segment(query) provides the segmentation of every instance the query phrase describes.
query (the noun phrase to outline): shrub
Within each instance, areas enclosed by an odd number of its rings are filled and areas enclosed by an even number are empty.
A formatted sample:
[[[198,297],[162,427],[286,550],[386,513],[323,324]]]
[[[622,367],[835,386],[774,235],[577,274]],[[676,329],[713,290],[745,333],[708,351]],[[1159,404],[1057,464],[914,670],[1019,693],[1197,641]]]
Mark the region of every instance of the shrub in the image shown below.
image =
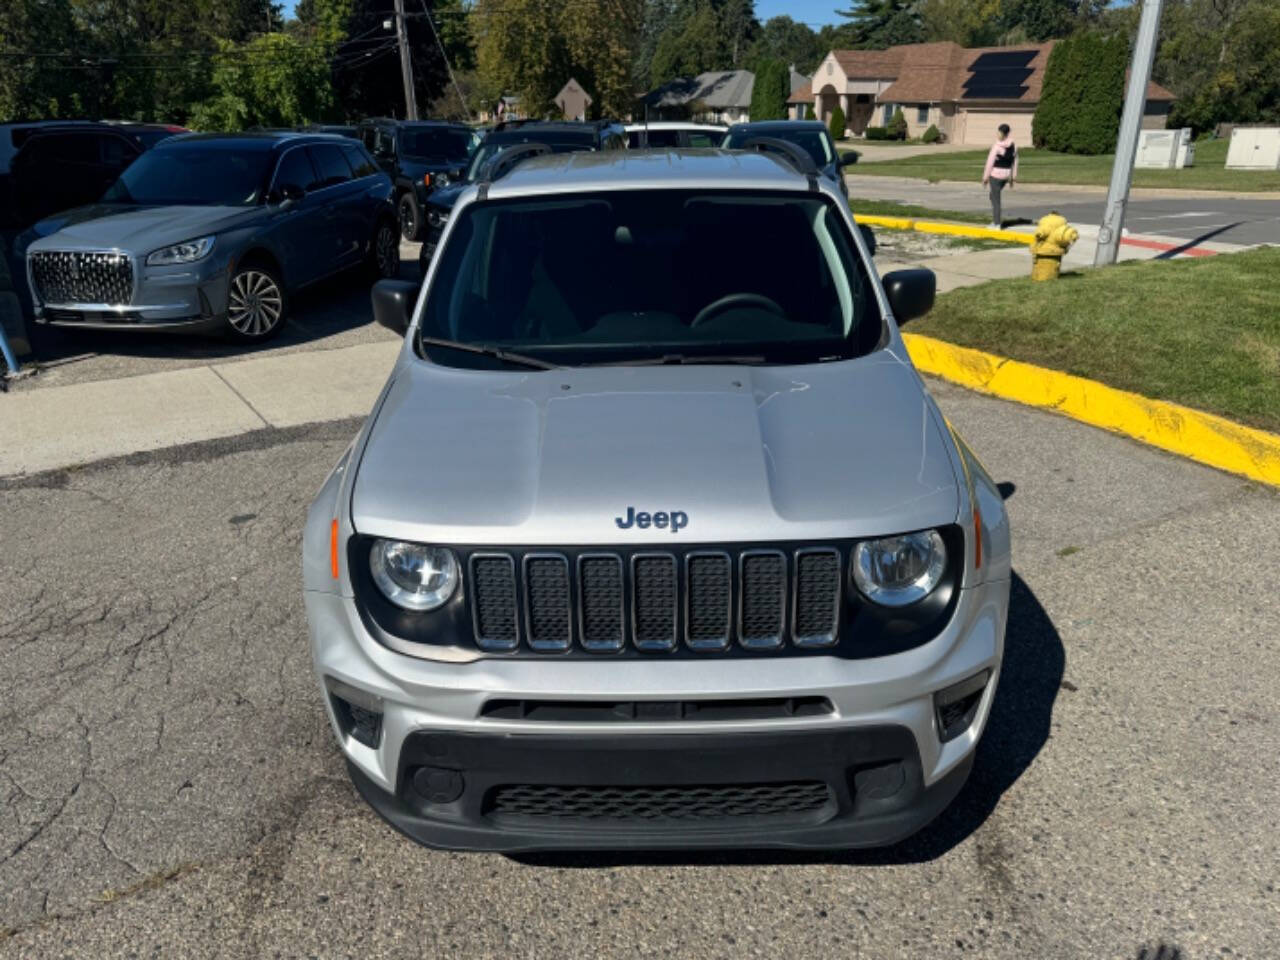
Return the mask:
[[[865,139],[870,140],[881,141],[889,139],[887,128],[882,126],[868,126],[865,131]]]
[[[846,133],[846,120],[845,115],[841,107],[837,105],[830,118],[828,126],[830,134],[834,140],[840,140],[844,138]]]
[[[786,100],[789,94],[789,72],[785,64],[777,60],[765,59],[757,63],[750,107],[750,117],[752,121],[785,119],[787,110]]]
[[[905,140],[907,138],[908,128],[907,120],[901,108],[896,109],[887,126],[888,135],[889,139]]]
[[[933,144],[938,142],[941,138],[941,133],[936,125],[931,125],[922,136],[922,142],[928,144]]]
[[[1042,96],[1033,120],[1032,137],[1034,145],[1061,152],[1096,155],[1113,151],[1117,140],[1124,95],[1125,75],[1129,53],[1128,40],[1122,36],[1105,36],[1097,31],[1082,31],[1056,44],[1046,66]]]
[[[816,120],[816,115],[812,104],[808,104],[806,107],[804,116],[806,120]]]

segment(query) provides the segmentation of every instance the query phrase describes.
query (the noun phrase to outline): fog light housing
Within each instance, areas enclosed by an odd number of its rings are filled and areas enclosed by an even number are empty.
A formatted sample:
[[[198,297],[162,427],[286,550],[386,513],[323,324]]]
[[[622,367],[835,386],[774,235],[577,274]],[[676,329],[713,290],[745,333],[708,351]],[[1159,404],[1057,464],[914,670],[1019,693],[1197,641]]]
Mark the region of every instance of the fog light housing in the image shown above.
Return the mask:
[[[328,686],[334,713],[343,734],[371,749],[378,749],[381,737],[383,714],[379,704],[372,698],[335,681],[330,680]]]
[[[943,743],[956,739],[969,729],[975,719],[982,696],[991,673],[989,669],[979,673],[934,694],[934,702],[938,736]]]

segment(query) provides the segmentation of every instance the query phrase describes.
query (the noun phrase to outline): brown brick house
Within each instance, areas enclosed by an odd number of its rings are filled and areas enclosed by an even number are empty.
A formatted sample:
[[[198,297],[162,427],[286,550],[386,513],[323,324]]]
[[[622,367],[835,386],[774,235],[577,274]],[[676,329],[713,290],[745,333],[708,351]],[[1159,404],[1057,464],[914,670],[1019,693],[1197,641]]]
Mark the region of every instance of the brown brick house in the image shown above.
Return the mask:
[[[964,48],[950,41],[896,46],[882,51],[832,50],[813,75],[810,92],[816,116],[825,122],[838,104],[843,108],[850,136],[861,136],[868,126],[884,126],[899,106],[907,119],[909,136],[918,137],[934,124],[953,142],[984,145],[993,141],[998,124],[1008,123],[1016,142],[1031,143],[1031,122],[1041,94],[1044,72],[1053,43],[993,48]],[[1174,95],[1153,82],[1148,88],[1145,128],[1164,128]],[[792,103],[792,111],[802,114],[806,104]]]

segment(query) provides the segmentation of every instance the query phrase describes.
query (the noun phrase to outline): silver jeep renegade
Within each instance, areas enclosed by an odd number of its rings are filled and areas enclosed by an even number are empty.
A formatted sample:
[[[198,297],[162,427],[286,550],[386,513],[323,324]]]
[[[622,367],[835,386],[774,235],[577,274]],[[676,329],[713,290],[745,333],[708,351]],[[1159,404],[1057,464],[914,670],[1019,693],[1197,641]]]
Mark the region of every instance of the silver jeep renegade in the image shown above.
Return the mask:
[[[968,775],[999,677],[1010,585],[1010,534],[999,489],[941,415],[908,358],[897,325],[931,308],[935,281],[926,270],[878,276],[843,197],[792,150],[763,139],[746,151],[629,151],[538,156],[535,144],[502,154],[460,198],[421,287],[385,280],[373,292],[377,321],[406,334],[404,347],[371,415],[311,505],[304,538],[305,598],[315,670],[334,732],[359,792],[392,825],[432,847],[504,851],[581,848],[846,847],[888,844],[919,830],[954,798]]]

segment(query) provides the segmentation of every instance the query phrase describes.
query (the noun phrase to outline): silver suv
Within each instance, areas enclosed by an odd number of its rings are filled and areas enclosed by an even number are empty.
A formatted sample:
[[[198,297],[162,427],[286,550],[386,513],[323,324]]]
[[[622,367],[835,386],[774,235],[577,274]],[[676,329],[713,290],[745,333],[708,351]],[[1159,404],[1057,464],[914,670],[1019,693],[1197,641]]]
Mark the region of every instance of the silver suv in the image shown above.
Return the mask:
[[[933,274],[910,270],[878,279],[843,197],[797,153],[769,140],[757,150],[511,155],[460,197],[423,286],[385,280],[374,288],[374,315],[407,339],[374,410],[310,507],[302,551],[313,663],[333,729],[359,791],[381,815],[412,838],[439,848],[515,851],[552,848],[849,847],[891,843],[923,827],[962,789],[992,702],[1002,657],[1010,579],[1010,534],[999,489],[941,415],[908,358],[897,325],[933,305]]]

